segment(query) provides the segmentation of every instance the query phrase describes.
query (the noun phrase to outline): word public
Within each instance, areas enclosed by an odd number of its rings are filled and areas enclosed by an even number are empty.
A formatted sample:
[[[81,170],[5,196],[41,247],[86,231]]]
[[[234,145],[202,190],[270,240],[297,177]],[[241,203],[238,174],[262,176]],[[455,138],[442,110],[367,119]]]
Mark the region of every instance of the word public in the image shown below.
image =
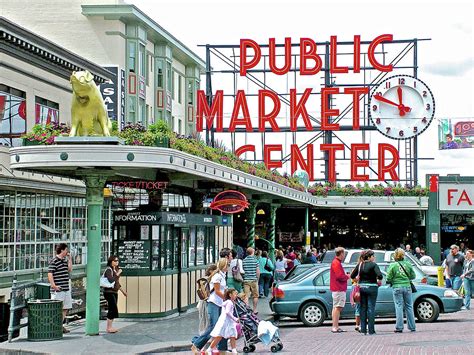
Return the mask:
[[[330,106],[330,96],[337,94],[352,95],[352,130],[360,130],[359,103],[362,96],[369,93],[369,87],[347,87],[341,92],[339,88],[331,87],[323,87],[320,92],[321,96],[321,110],[320,131],[337,131],[341,129],[338,123],[332,122],[330,118],[339,116],[340,110]],[[207,129],[215,128],[215,132],[223,132],[224,90],[217,90],[213,96],[212,103],[208,103],[205,92],[199,89],[197,93],[196,128],[199,133],[204,129],[204,117]],[[258,91],[258,131],[263,133],[268,125],[273,132],[281,132],[276,120],[281,108],[280,94],[271,90],[264,89]],[[306,88],[302,94],[297,92],[296,88],[292,88],[289,93],[290,123],[290,131],[296,132],[298,128],[298,119],[302,119],[305,129],[309,132],[314,130],[305,104],[315,88]],[[317,51],[317,43],[309,38],[301,38],[299,44],[299,66],[298,70],[300,75],[316,75],[322,70],[322,60]],[[380,181],[386,180],[385,175],[389,174],[391,180],[398,181],[397,169],[399,162],[399,152],[392,144],[380,143],[378,147],[378,177]],[[229,125],[228,132],[235,132],[237,127],[244,127],[247,132],[254,132],[245,90],[237,90]],[[256,42],[250,39],[240,39],[240,75],[244,76],[262,60],[262,47]],[[276,75],[285,75],[291,70],[292,60],[292,38],[285,38],[284,47],[284,64],[278,68],[276,63],[277,49],[275,38],[270,38],[268,45],[269,70]],[[290,148],[291,154],[291,173],[295,172],[299,166],[308,173],[310,180],[314,180],[314,159],[313,144],[308,144],[306,148],[307,154],[305,162],[299,147],[293,143]],[[369,167],[369,161],[357,158],[359,154],[370,149],[368,144],[351,144],[351,179],[355,181],[369,181],[369,175],[357,173],[359,168]],[[374,69],[383,72],[391,72],[394,66],[379,63],[375,56],[377,48],[380,44],[393,41],[393,36],[389,34],[377,36],[369,45],[367,51],[368,60]],[[345,150],[344,144],[320,144],[320,150],[326,152],[329,174],[329,181],[336,182],[336,152]],[[340,74],[349,73],[349,67],[337,65],[337,36],[331,36],[329,46],[329,66],[330,73]],[[271,161],[271,152],[283,152],[282,144],[272,144],[263,146],[264,164],[269,169],[282,167],[282,161]],[[355,35],[353,43],[353,61],[351,69],[353,73],[360,73],[361,41],[360,35]],[[255,145],[249,144],[236,149],[235,154],[238,156],[246,152],[255,152]],[[387,165],[385,161],[390,158],[387,153],[391,154],[391,160]]]

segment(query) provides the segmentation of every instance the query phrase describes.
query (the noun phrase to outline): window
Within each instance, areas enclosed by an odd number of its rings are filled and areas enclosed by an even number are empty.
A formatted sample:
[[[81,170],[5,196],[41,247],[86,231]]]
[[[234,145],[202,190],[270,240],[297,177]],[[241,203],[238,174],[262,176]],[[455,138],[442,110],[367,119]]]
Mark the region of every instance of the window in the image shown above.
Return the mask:
[[[194,101],[194,93],[193,86],[191,81],[189,81],[188,84],[188,103],[189,105],[193,105]]]
[[[131,122],[136,122],[136,97],[134,96],[130,96],[128,97],[129,101],[128,99],[129,106],[128,104],[129,110],[129,117],[128,121]]]
[[[48,124],[52,122],[59,122],[59,104],[49,100],[36,96],[35,99],[35,124]]]
[[[26,113],[26,93],[22,91],[0,84],[0,111],[2,114],[0,122],[0,142],[10,146],[20,145],[20,140],[18,139],[22,134],[26,133],[26,122],[27,118]]]
[[[182,79],[183,79],[181,75],[178,75],[178,103],[181,104],[182,102]]]
[[[167,62],[166,69],[167,86],[167,90],[170,91],[172,90],[172,77],[173,73],[171,67],[171,63]]]
[[[323,272],[315,278],[314,283],[315,286],[329,286],[330,282],[330,275],[329,270],[327,270]]]
[[[184,132],[182,132],[182,120],[180,119],[178,119],[178,134],[184,134]]]
[[[163,62],[162,60],[158,60],[157,63],[157,87],[159,88],[163,88]]]
[[[74,264],[87,264],[86,216],[87,212],[85,198],[42,193],[0,191],[0,227],[4,231],[0,238],[0,271],[14,271],[43,268],[47,268],[50,260],[55,254],[54,250],[56,243],[63,242],[68,244],[72,259]],[[105,262],[110,254],[110,222],[107,218],[110,214],[110,200],[105,199],[102,218],[102,231],[101,236],[102,248],[101,261]]]
[[[171,89],[172,95],[172,99],[175,100],[175,94],[176,86],[175,82],[176,78],[176,74],[173,70],[172,72],[172,85]]]
[[[139,75],[143,77],[144,77],[147,75],[146,70],[146,65],[145,50],[145,46],[142,44],[140,44],[139,47]]]
[[[206,233],[205,227],[201,226],[197,226],[196,243],[196,250],[197,254],[196,259],[196,265],[202,265],[206,263],[204,250],[205,248],[205,242],[206,238],[205,231]]]
[[[129,72],[131,72],[135,73],[136,71],[136,43],[134,42],[129,42],[129,55],[128,66]]]
[[[146,111],[145,100],[140,98],[139,101],[139,112],[138,119],[145,127],[147,124],[146,115]]]

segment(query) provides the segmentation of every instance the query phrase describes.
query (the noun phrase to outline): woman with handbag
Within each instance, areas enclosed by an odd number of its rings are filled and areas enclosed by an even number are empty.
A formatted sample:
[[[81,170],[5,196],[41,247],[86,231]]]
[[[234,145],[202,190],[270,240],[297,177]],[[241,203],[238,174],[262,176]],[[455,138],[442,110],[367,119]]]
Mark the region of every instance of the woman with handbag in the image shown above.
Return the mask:
[[[359,277],[360,297],[360,311],[361,325],[360,332],[365,335],[367,334],[367,329],[369,335],[375,335],[375,309],[378,292],[378,287],[380,286],[383,276],[378,266],[375,262],[374,252],[371,250],[367,250],[362,257],[363,261],[359,268],[354,270],[351,274],[352,279]]]
[[[268,257],[267,251],[263,251],[259,260],[260,275],[259,282],[259,295],[261,298],[268,297],[269,293],[269,289],[271,284],[274,267],[273,263]]]
[[[118,317],[118,310],[117,306],[119,289],[126,298],[127,294],[121,287],[119,280],[122,271],[119,267],[119,260],[117,256],[113,255],[108,258],[107,267],[103,275],[103,278],[106,278],[109,283],[108,285],[104,285],[107,282],[101,281],[101,285],[103,288],[104,298],[106,299],[108,306],[106,333],[116,333],[118,330],[112,327],[113,320]]]
[[[229,269],[227,272],[227,287],[236,289],[241,294],[243,287],[243,276],[244,272],[243,267],[242,260],[238,258],[238,253],[234,250],[230,250],[233,258],[230,263]]]
[[[416,292],[416,289],[411,280],[415,279],[416,275],[410,263],[404,260],[405,252],[402,248],[397,248],[394,253],[394,258],[395,262],[390,265],[387,271],[387,283],[392,285],[393,289],[393,297],[395,306],[396,318],[396,326],[394,332],[397,333],[402,333],[404,326],[404,311],[407,318],[407,326],[410,331],[414,332],[416,329],[413,306],[412,292]]]

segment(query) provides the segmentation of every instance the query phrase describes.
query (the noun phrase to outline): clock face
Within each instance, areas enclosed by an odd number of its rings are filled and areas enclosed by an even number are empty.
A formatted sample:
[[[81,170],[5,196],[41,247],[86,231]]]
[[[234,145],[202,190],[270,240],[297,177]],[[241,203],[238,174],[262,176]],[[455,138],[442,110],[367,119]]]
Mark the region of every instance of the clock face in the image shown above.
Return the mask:
[[[388,78],[383,81],[374,88],[369,103],[369,116],[376,127],[381,133],[390,138],[395,139],[408,139],[416,136],[426,130],[434,117],[435,109],[435,102],[431,91],[424,82],[412,76],[406,75],[397,75]]]

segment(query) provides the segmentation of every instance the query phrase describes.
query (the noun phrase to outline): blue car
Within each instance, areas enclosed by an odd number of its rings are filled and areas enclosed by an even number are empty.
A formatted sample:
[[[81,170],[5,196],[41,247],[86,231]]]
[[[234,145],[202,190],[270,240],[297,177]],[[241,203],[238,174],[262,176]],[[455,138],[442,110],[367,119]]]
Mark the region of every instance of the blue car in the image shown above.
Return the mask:
[[[332,303],[332,296],[329,285],[330,281],[329,266],[312,269],[291,281],[281,281],[273,291],[274,296],[270,302],[270,306],[276,318],[283,316],[295,317],[308,326],[318,326],[331,317]],[[416,284],[417,290],[413,295],[415,315],[419,322],[435,322],[441,313],[448,313],[460,311],[464,301],[454,290],[423,284]],[[382,285],[379,289],[376,307],[376,317],[395,317],[395,308],[393,300],[392,288],[385,284],[385,272]],[[354,319],[354,309],[350,303],[350,294],[352,287],[351,280],[348,280],[348,286],[346,303],[341,313],[341,319],[347,318]],[[354,266],[344,266],[346,272],[351,272]]]

